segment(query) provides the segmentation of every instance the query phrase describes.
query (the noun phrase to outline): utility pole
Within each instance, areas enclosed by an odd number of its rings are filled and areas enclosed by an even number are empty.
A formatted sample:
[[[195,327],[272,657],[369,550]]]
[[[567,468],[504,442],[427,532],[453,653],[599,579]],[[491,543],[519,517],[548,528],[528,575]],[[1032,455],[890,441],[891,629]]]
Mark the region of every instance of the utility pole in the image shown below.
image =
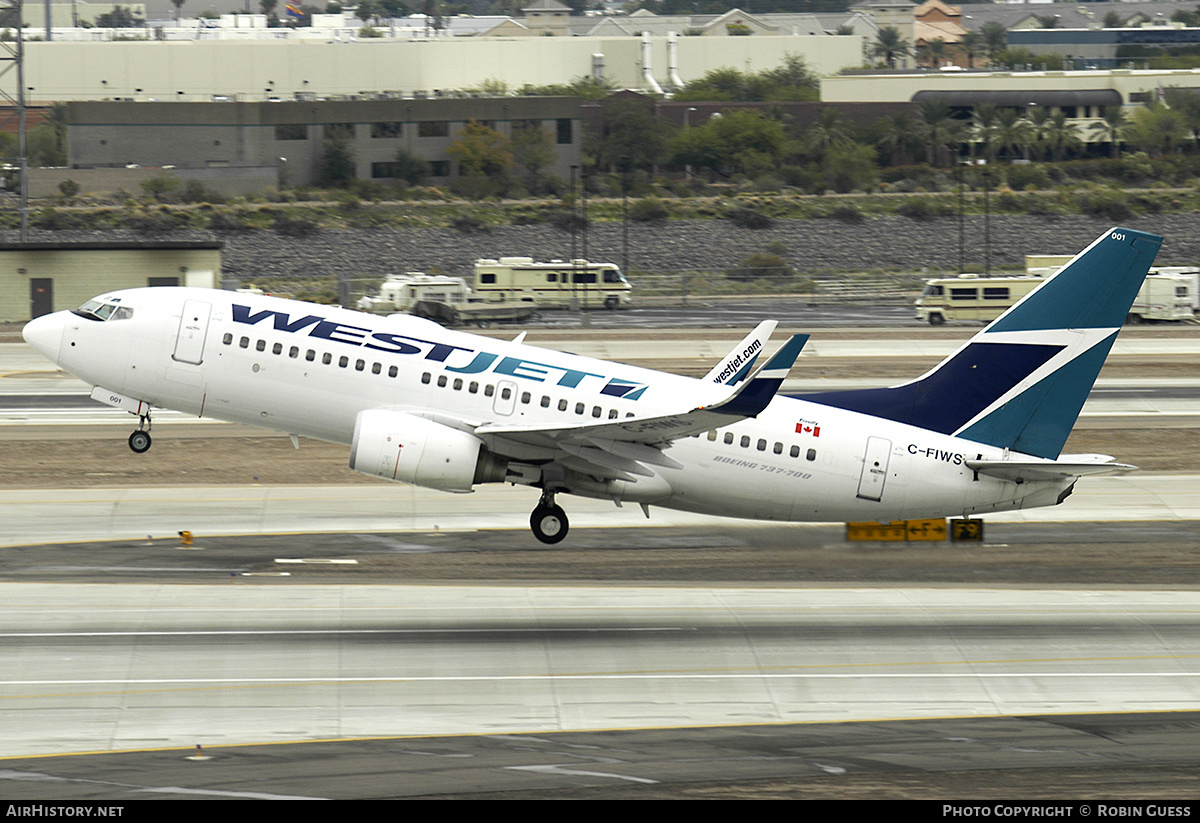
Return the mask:
[[[28,209],[25,89],[23,63],[24,52],[23,29],[23,11],[22,0],[0,0],[0,22],[5,24],[12,22],[11,29],[16,33],[13,41],[0,41],[0,98],[16,113],[18,138],[17,157],[4,158],[4,171],[16,170],[18,178],[18,208],[20,219],[20,241],[28,241]]]

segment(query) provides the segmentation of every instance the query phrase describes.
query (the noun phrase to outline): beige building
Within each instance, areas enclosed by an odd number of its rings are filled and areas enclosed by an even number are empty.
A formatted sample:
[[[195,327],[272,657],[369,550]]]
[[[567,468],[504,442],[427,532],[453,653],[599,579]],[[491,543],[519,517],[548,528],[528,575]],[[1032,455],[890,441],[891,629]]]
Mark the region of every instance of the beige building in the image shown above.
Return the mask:
[[[101,293],[117,289],[151,286],[195,286],[213,288],[220,284],[222,242],[112,242],[108,243],[50,243],[0,244],[0,320],[20,322],[55,311],[74,308]]]
[[[477,89],[489,82],[499,82],[511,89],[591,77],[599,64],[605,79],[620,88],[645,89],[641,39],[637,37],[587,37],[453,38],[405,41],[381,40],[340,43],[293,41],[36,42],[26,43],[25,83],[29,102],[73,100],[210,101],[215,97],[232,100],[306,100],[343,95],[435,96],[447,90]],[[678,37],[678,74],[685,83],[722,66],[757,72],[778,67],[788,55],[800,55],[818,74],[832,74],[862,62],[860,37],[788,34],[747,37]],[[668,80],[668,38],[652,37],[650,53],[650,72],[665,88]]]

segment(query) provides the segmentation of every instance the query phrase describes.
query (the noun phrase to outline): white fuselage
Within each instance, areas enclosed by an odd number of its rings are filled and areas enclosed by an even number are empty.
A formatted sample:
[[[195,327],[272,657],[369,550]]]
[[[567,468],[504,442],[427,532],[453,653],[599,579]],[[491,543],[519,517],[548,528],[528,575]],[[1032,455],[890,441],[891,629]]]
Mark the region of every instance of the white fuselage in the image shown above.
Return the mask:
[[[690,378],[452,331],[416,318],[386,318],[330,307],[231,292],[163,287],[114,293],[133,311],[129,319],[101,322],[61,311],[62,336],[55,362],[89,383],[157,406],[349,445],[360,411],[375,409],[401,410],[467,430],[488,423],[553,427],[684,411],[719,399],[727,388]],[[966,459],[1002,459],[1001,449],[868,416],[777,395],[763,413],[707,433],[677,440],[663,451],[684,468],[652,467],[657,477],[627,484],[626,500],[718,515],[787,521],[879,521],[959,515],[1054,504],[1071,482],[1064,480],[1018,483],[974,474]],[[507,457],[535,461],[542,455],[527,453]]]

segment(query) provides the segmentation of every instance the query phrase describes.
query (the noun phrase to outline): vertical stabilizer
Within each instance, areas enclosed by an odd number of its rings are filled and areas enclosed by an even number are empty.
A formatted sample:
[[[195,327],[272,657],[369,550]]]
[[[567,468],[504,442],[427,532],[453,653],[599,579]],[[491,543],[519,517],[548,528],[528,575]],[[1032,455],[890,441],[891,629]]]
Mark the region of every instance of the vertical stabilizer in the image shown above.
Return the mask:
[[[1160,236],[1114,227],[931,371],[914,381],[891,388],[803,395],[804,400],[872,415],[1048,459],[1057,458],[1163,240]]]

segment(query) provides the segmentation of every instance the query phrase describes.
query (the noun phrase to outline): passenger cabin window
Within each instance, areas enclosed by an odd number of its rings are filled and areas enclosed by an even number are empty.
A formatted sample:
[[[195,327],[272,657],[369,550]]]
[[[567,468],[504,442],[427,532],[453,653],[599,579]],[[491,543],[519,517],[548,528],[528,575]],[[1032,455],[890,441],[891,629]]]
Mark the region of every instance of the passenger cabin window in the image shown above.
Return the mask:
[[[972,301],[977,299],[978,295],[977,289],[973,288],[951,288],[950,293],[950,299],[953,301]]]
[[[1008,300],[1010,295],[1009,287],[984,287],[983,296],[983,300]]]

